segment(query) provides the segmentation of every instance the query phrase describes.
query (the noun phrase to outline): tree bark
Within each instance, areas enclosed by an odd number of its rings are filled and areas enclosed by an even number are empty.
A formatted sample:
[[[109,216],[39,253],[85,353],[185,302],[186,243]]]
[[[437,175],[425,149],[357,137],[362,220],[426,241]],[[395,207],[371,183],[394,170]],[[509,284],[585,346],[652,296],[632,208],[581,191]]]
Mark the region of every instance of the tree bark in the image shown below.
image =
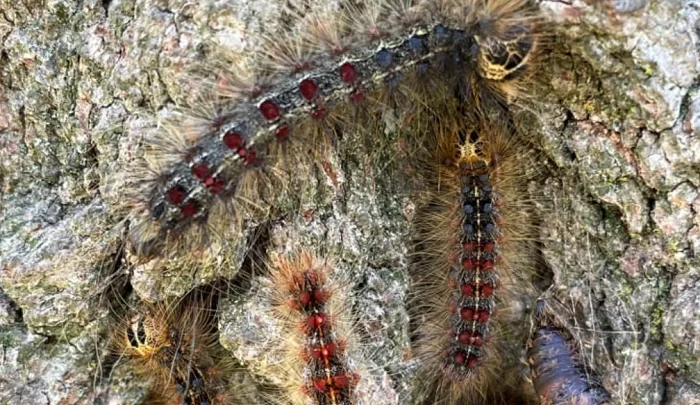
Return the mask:
[[[111,313],[103,293],[119,274],[129,274],[134,291],[144,300],[173,299],[210,280],[235,278],[253,240],[284,248],[294,245],[316,247],[332,253],[349,279],[363,287],[353,294],[354,307],[366,309],[358,315],[378,363],[390,364],[395,387],[410,383],[410,367],[403,359],[410,346],[407,305],[410,288],[411,221],[417,205],[410,191],[413,181],[389,116],[384,136],[365,143],[360,134],[349,134],[321,162],[290,178],[290,187],[272,199],[277,214],[262,237],[255,221],[221,256],[198,266],[196,259],[136,263],[123,254],[125,224],[118,189],[129,182],[126,167],[142,152],[143,138],[177,104],[194,103],[181,73],[193,67],[210,67],[214,44],[240,56],[261,45],[256,38],[278,29],[284,1],[252,0],[244,2],[129,0],[36,0],[0,1],[0,352],[0,403],[30,403],[135,403],[144,392],[127,369],[104,375],[101,360]],[[700,121],[699,68],[700,2],[693,0],[653,0],[640,10],[624,14],[578,0],[542,0],[540,5],[552,27],[551,50],[542,69],[548,79],[536,91],[530,108],[537,118],[521,124],[536,143],[547,179],[530,185],[548,198],[538,237],[544,266],[551,270],[553,291],[571,309],[586,358],[617,402],[635,404],[700,404],[700,213]],[[265,307],[255,300],[255,282],[248,293],[224,298],[219,323],[222,344],[240,361],[256,363],[266,336],[241,340],[249,330],[239,322],[242,312],[264,316]],[[379,403],[389,403],[401,391],[387,386]]]

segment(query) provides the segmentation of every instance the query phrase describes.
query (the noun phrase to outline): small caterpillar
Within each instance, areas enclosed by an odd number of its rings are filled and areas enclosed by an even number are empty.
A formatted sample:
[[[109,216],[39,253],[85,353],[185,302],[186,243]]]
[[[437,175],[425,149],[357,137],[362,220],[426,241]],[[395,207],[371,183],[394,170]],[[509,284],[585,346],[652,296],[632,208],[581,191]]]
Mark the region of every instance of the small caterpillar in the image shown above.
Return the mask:
[[[535,389],[543,405],[601,405],[610,403],[610,396],[602,386],[587,372],[583,361],[574,344],[574,340],[565,328],[557,324],[545,299],[538,300],[530,339],[528,343],[528,361],[531,367],[532,378]]]
[[[139,374],[150,381],[152,388],[144,403],[149,404],[220,405],[235,404],[250,396],[250,390],[235,383],[233,366],[219,345],[212,321],[212,315],[207,308],[198,307],[198,300],[187,299],[170,311],[163,305],[144,304],[137,314],[122,321],[113,331],[111,340],[115,353]]]
[[[331,269],[327,264],[316,259],[308,252],[302,251],[292,256],[277,259],[272,268],[272,282],[279,290],[280,295],[273,298],[274,307],[279,316],[286,320],[291,330],[286,331],[288,358],[287,364],[281,368],[289,372],[286,390],[292,404],[337,405],[347,405],[356,403],[353,393],[360,377],[348,364],[346,353],[347,345],[356,343],[347,341],[348,329],[347,308],[341,308],[343,297],[336,295],[343,292],[335,289],[329,278]]]
[[[179,240],[193,227],[204,230],[230,224],[235,201],[260,204],[254,191],[260,187],[252,168],[259,167],[274,173],[276,154],[271,152],[274,142],[292,140],[312,140],[320,134],[331,133],[357,120],[357,114],[362,114],[362,122],[372,122],[390,100],[407,101],[416,112],[431,108],[431,100],[458,93],[466,103],[485,107],[493,106],[516,97],[532,71],[531,64],[540,47],[538,15],[528,0],[462,0],[416,1],[394,0],[369,4],[366,8],[347,7],[339,14],[328,14],[326,9],[301,19],[306,30],[292,33],[288,42],[278,38],[268,41],[257,65],[264,67],[254,72],[241,64],[220,74],[217,84],[208,85],[209,99],[231,101],[214,106],[208,116],[193,116],[174,124],[161,142],[167,144],[145,159],[145,167],[141,167],[135,194],[130,200],[133,245],[140,251],[158,250],[151,246]]]
[[[442,115],[432,130],[436,133],[435,152],[431,158],[436,164],[428,176],[432,190],[432,199],[424,211],[418,215],[419,257],[415,266],[415,277],[417,281],[414,316],[424,322],[419,329],[418,356],[424,368],[423,374],[430,383],[421,388],[429,393],[427,400],[446,404],[471,403],[496,403],[512,401],[511,392],[523,383],[515,370],[504,376],[504,370],[514,370],[517,354],[509,358],[507,354],[516,352],[525,340],[518,328],[508,328],[508,310],[518,295],[527,296],[532,282],[528,281],[532,251],[528,241],[534,232],[532,203],[523,190],[531,164],[507,124],[465,119],[445,119]],[[528,392],[521,392],[520,400],[528,400]]]

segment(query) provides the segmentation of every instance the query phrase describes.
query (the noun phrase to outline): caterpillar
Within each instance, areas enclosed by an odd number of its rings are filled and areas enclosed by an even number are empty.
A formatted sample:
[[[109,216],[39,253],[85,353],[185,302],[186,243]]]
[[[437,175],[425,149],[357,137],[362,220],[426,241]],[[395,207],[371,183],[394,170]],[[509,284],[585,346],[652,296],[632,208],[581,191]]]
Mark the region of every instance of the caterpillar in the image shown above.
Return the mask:
[[[538,301],[531,328],[531,334],[528,344],[528,361],[530,365],[533,384],[542,404],[547,405],[601,405],[611,403],[611,397],[585,366],[584,362],[575,345],[574,339],[562,323],[557,321],[546,299],[541,297]]]
[[[287,370],[292,377],[287,380],[286,390],[292,404],[337,405],[346,405],[356,403],[354,391],[360,377],[356,372],[352,371],[347,359],[347,346],[357,343],[345,340],[352,337],[346,327],[352,323],[348,319],[348,308],[343,308],[342,287],[333,284],[330,279],[330,267],[312,256],[310,252],[302,251],[290,256],[277,259],[272,266],[272,282],[279,294],[273,298],[274,309],[281,318],[285,319],[291,330],[287,330],[287,364],[280,369]]]
[[[151,390],[143,403],[148,405],[165,404],[199,405],[234,404],[244,403],[255,395],[250,386],[242,386],[237,382],[240,372],[234,368],[235,364],[227,356],[219,344],[211,310],[205,306],[206,300],[189,298],[170,308],[164,304],[143,304],[137,311],[121,320],[112,331],[111,344],[114,353],[139,375],[147,379],[151,385]]]
[[[172,242],[205,241],[245,215],[236,213],[236,207],[263,205],[260,188],[276,176],[285,149],[274,146],[294,141],[306,145],[348,127],[354,122],[373,122],[387,105],[409,105],[414,115],[430,110],[432,101],[457,94],[465,102],[485,111],[517,98],[532,71],[531,66],[541,46],[539,14],[528,0],[391,0],[361,6],[348,6],[339,11],[319,10],[299,18],[301,28],[291,33],[288,40],[276,38],[265,41],[263,54],[253,58],[258,69],[250,69],[251,62],[240,61],[216,74],[216,80],[202,80],[204,105],[212,105],[203,113],[185,113],[180,120],[166,125],[167,129],[155,140],[156,148],[136,165],[134,193],[128,200],[132,245],[141,253],[157,252]],[[299,150],[296,155],[309,155],[309,150]]]
[[[419,324],[416,353],[423,368],[420,387],[425,403],[507,403],[515,400],[530,401],[532,396],[518,371],[518,352],[526,337],[519,325],[517,300],[533,296],[530,277],[533,251],[530,241],[534,233],[534,213],[532,201],[524,189],[533,164],[508,123],[461,118],[456,114],[442,115],[428,128],[435,133],[427,176],[431,198],[417,216],[418,256],[414,269],[415,288],[414,317]]]
[[[274,387],[260,398],[260,403],[309,405],[326,404],[402,404],[384,368],[388,364],[376,362],[377,358],[361,333],[361,325],[355,314],[357,283],[353,278],[354,265],[343,261],[340,252],[317,253],[307,243],[298,241],[310,236],[300,222],[292,226],[298,237],[293,246],[260,254],[254,261],[265,265],[264,275],[251,278],[250,291],[241,296],[231,298],[224,304],[225,312],[219,325],[222,332],[222,345],[253,373],[264,378]],[[288,232],[290,228],[276,228],[273,232]]]

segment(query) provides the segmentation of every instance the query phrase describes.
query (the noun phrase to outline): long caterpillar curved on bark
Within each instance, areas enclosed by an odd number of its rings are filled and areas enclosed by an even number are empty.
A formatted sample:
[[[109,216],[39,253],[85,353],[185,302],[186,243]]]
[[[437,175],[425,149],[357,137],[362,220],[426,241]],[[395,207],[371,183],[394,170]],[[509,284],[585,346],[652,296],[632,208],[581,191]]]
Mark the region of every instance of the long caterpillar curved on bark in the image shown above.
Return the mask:
[[[258,193],[261,185],[274,175],[281,156],[274,146],[278,142],[309,142],[357,122],[374,122],[387,104],[407,104],[416,112],[431,110],[433,101],[461,93],[460,97],[475,106],[488,107],[516,98],[531,72],[531,64],[540,47],[540,18],[529,0],[450,0],[428,1],[392,0],[345,8],[339,11],[326,8],[300,18],[302,30],[292,33],[289,40],[269,39],[257,59],[258,70],[249,69],[250,63],[241,63],[218,72],[216,80],[203,80],[205,112],[184,114],[182,119],[168,125],[153,151],[140,164],[134,175],[135,191],[128,200],[132,243],[139,252],[156,252],[170,243],[204,241],[242,218],[235,208],[243,202],[253,206],[262,205]]]
[[[523,321],[517,302],[521,297],[535,297],[531,283],[533,247],[531,242],[535,232],[533,202],[525,189],[532,167],[531,155],[527,153],[507,122],[489,122],[477,119],[462,118],[457,113],[437,118],[428,128],[434,132],[428,174],[430,200],[417,216],[418,254],[414,269],[416,292],[414,300],[414,320],[418,323],[417,356],[422,368],[420,390],[424,403],[509,403],[515,401],[534,402],[532,392],[519,368],[519,350],[523,347],[527,334],[518,323]]]

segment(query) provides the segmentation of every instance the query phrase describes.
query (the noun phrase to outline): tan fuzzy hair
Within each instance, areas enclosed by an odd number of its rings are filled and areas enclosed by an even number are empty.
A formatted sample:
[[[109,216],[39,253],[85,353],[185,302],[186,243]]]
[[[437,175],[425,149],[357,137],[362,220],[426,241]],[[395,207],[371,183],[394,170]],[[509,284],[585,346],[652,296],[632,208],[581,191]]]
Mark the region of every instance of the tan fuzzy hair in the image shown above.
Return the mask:
[[[282,404],[308,405],[329,404],[355,404],[355,390],[361,378],[362,370],[358,370],[349,360],[349,351],[356,351],[359,343],[353,330],[353,320],[352,311],[347,302],[348,292],[346,286],[342,285],[334,274],[332,263],[314,256],[310,251],[301,250],[289,255],[274,257],[270,268],[270,281],[274,291],[271,301],[274,313],[281,319],[283,340],[281,350],[284,359],[273,368],[268,368],[268,372],[279,373],[275,378],[284,383],[272,402]],[[324,338],[326,343],[313,349],[313,345],[318,337],[311,339],[306,316],[300,308],[307,299],[319,299],[324,302],[321,311],[332,335]],[[328,360],[322,354],[319,363],[324,370],[324,382],[330,384],[334,378],[328,364],[341,364],[340,376],[347,388],[337,391],[331,388],[328,395],[318,392],[313,382],[314,378],[310,365],[314,356],[312,350],[330,350]],[[312,290],[305,289],[311,285],[319,288]],[[322,398],[324,402],[317,402],[317,398]],[[300,294],[304,294],[304,298],[300,298]]]
[[[506,122],[486,122],[452,109],[420,127],[427,133],[425,140],[427,154],[422,164],[428,189],[423,193],[423,207],[416,216],[416,235],[417,243],[413,271],[415,290],[411,312],[418,336],[415,348],[415,355],[422,367],[417,397],[422,399],[421,403],[451,404],[472,403],[495,404],[519,400],[532,402],[532,393],[518,369],[519,355],[527,334],[523,327],[522,301],[535,296],[532,283],[534,257],[535,219],[533,199],[528,196],[526,185],[532,174],[533,156],[522,148],[522,142]],[[487,174],[493,192],[499,236],[495,243],[498,254],[493,270],[498,277],[498,286],[494,288],[495,308],[488,320],[489,335],[484,338],[480,360],[475,368],[464,375],[452,371],[445,365],[446,349],[454,337],[451,324],[454,311],[454,299],[460,294],[460,285],[453,280],[452,266],[459,263],[462,246],[462,227],[461,178],[483,163],[480,173]]]
[[[111,329],[110,348],[118,359],[116,365],[130,368],[151,383],[151,389],[144,403],[149,404],[179,404],[186,400],[195,405],[207,400],[211,405],[232,405],[251,395],[251,387],[238,385],[236,375],[241,373],[219,343],[214,323],[213,309],[205,297],[194,298],[190,296],[173,305],[144,303],[138,308],[129,310],[126,316]],[[193,375],[199,381],[190,381]]]

